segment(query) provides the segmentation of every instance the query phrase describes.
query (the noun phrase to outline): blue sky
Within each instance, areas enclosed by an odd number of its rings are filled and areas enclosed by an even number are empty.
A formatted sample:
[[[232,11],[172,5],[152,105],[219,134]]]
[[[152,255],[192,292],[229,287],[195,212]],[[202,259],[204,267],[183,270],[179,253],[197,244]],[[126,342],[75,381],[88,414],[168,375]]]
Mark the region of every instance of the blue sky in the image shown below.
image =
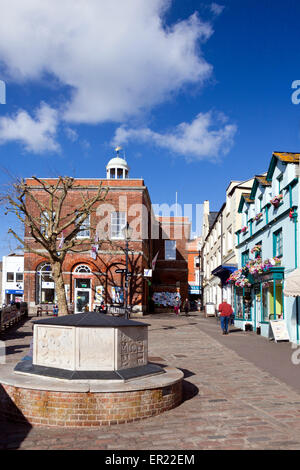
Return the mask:
[[[273,151],[300,152],[300,106],[292,103],[292,81],[300,80],[299,33],[300,3],[295,0],[226,0],[217,2],[186,0],[129,0],[119,1],[79,0],[75,9],[73,0],[10,0],[0,0],[2,23],[0,34],[0,78],[6,82],[6,104],[0,104],[0,147],[1,163],[0,184],[6,185],[12,174],[20,177],[69,175],[77,177],[105,177],[105,165],[113,155],[116,144],[122,145],[131,169],[130,177],[144,178],[154,204],[174,204],[176,191],[181,204],[200,204],[208,198],[213,211],[221,207],[229,180],[244,180],[266,171]],[[0,228],[0,256],[9,250],[7,230],[13,219],[6,217]]]

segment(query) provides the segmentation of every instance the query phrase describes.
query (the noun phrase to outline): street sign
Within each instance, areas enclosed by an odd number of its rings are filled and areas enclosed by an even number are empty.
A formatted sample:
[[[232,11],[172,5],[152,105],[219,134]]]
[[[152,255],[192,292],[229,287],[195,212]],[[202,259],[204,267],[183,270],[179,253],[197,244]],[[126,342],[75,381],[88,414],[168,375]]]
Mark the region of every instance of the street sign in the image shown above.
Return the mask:
[[[152,277],[152,269],[144,269],[144,277]]]
[[[126,273],[126,269],[118,269],[114,272],[117,273],[127,274]],[[132,276],[132,273],[130,272],[127,273],[128,276]]]

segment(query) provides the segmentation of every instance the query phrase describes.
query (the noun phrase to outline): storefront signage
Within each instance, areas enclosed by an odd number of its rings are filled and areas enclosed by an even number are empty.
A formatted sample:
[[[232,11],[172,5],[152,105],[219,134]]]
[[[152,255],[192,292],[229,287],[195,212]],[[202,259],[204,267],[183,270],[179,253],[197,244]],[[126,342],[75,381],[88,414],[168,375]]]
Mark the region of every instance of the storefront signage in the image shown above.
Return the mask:
[[[201,292],[201,290],[200,286],[190,285],[189,286],[189,294],[198,294],[198,296]]]
[[[9,294],[20,295],[22,296],[24,292],[22,291],[24,290],[12,290],[6,289],[5,292],[5,294]]]
[[[54,282],[47,282],[43,281],[42,284],[42,288],[45,289],[54,289],[55,287],[55,286]]]
[[[287,330],[286,325],[284,320],[273,320],[275,321],[270,321],[270,323],[273,333],[275,342],[280,341],[289,341],[289,335]]]

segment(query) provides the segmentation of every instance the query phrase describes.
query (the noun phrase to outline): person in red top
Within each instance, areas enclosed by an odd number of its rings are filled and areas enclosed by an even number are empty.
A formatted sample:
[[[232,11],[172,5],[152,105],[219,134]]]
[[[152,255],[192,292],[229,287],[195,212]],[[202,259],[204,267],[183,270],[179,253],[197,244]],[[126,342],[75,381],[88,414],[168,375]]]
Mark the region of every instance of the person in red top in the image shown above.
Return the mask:
[[[233,310],[230,304],[227,303],[226,299],[224,299],[224,300],[219,306],[218,310],[220,313],[221,325],[222,331],[223,329],[223,334],[228,334],[228,327],[230,318],[233,312]]]

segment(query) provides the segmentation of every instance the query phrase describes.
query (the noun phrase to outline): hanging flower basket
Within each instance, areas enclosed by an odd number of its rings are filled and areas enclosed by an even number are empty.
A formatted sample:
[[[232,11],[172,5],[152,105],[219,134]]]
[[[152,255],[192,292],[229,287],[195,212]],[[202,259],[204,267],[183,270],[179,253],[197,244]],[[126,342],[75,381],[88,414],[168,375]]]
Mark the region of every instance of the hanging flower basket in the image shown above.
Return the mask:
[[[256,214],[254,218],[257,222],[258,221],[262,218],[263,214],[261,211],[260,213]]]
[[[270,202],[274,207],[278,207],[281,202],[283,198],[283,196],[284,195],[280,194],[276,196],[270,200]]]
[[[255,245],[251,250],[252,255],[254,252],[255,254],[260,253],[262,248],[261,245]]]
[[[249,227],[246,226],[242,227],[241,231],[242,233],[246,233],[248,229],[248,228]]]

